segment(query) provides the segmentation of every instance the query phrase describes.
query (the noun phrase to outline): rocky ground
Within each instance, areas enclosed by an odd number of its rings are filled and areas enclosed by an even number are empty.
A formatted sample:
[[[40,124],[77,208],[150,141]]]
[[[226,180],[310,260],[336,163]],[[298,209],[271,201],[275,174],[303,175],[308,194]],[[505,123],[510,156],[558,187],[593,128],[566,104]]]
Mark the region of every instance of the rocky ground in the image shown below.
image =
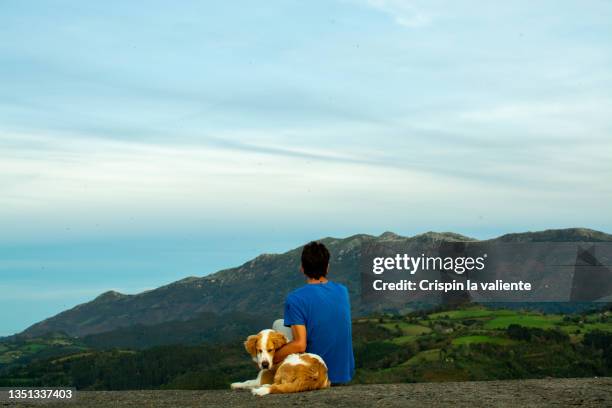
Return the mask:
[[[594,379],[553,379],[479,382],[435,383],[364,385],[336,387],[327,390],[286,395],[272,395],[264,397],[253,397],[249,391],[137,391],[115,392],[79,392],[77,401],[69,403],[38,403],[32,404],[0,402],[0,407],[114,407],[166,407],[170,408],[183,407],[231,407],[248,406],[269,408],[274,407],[302,406],[311,407],[421,407],[425,406],[444,407],[566,407],[574,406],[593,407],[612,407],[612,378],[596,378]]]

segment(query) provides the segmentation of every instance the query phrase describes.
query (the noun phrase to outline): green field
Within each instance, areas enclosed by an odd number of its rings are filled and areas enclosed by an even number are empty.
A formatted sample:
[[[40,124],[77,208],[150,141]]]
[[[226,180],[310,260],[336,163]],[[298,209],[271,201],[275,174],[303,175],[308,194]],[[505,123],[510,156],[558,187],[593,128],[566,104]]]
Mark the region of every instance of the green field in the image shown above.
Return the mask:
[[[434,320],[439,319],[449,319],[453,320],[466,319],[477,319],[498,316],[513,315],[515,312],[507,310],[490,310],[480,307],[473,307],[462,310],[457,310],[435,313],[430,314],[429,318]]]
[[[588,377],[612,375],[612,309],[572,314],[546,314],[535,311],[494,309],[471,305],[457,309],[430,313],[416,312],[403,315],[385,314],[363,317],[353,321],[353,342],[356,366],[355,383],[380,383],[438,381],[461,381],[553,377]],[[77,340],[60,334],[43,338],[14,340],[0,343],[0,386],[32,386],[43,383],[48,386],[74,386],[80,389],[197,389],[226,388],[229,382],[243,379],[256,374],[240,338],[231,343],[161,346],[144,349],[115,348],[96,349],[83,345]]]
[[[376,326],[379,331],[377,343],[361,342],[356,338],[357,350],[364,353],[363,361],[358,363],[357,382],[437,381],[458,380],[483,380],[513,378],[528,378],[542,376],[576,376],[601,374],[612,369],[612,355],[608,360],[602,359],[602,355],[583,345],[585,338],[595,331],[608,332],[612,343],[612,313],[608,311],[569,315],[557,314],[546,314],[534,311],[503,309],[490,309],[474,305],[455,310],[441,311],[425,315],[417,314],[402,316],[385,315],[356,321],[355,325]],[[367,358],[373,352],[373,358]]]
[[[33,339],[22,339],[18,338],[7,340],[0,345],[0,369],[5,369],[9,366],[27,363],[38,360],[40,358],[47,358],[54,355],[61,355],[72,354],[83,349],[87,348],[77,340],[62,334],[51,334],[44,337]]]
[[[401,365],[418,365],[429,362],[438,361],[440,358],[440,349],[432,349],[423,351],[412,357]]]
[[[415,342],[417,340],[417,336],[400,336],[398,337],[394,337],[394,338],[390,340],[393,344],[400,345],[404,345],[406,344]]]
[[[453,339],[451,343],[456,346],[460,345],[483,344],[487,343],[488,344],[508,345],[516,343],[513,340],[505,338],[497,337],[482,335],[472,335],[460,337]]]
[[[512,324],[528,327],[543,328],[548,329],[554,327],[561,321],[562,317],[557,315],[539,315],[509,314],[511,315],[496,316],[486,322],[483,327],[488,330],[505,329]]]
[[[385,328],[389,330],[394,330],[399,329],[404,336],[417,336],[431,332],[431,328],[424,326],[415,324],[411,324],[404,322],[400,322],[398,323],[382,323],[380,326]]]

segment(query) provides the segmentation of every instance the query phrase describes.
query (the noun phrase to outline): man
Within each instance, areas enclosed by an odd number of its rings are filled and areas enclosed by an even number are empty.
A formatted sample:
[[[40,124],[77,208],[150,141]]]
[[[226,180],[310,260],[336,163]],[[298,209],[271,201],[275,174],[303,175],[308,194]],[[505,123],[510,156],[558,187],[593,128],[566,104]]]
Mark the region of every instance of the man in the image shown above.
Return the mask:
[[[284,316],[284,326],[291,327],[292,340],[276,352],[274,356],[274,362],[278,363],[285,359],[289,354],[307,352],[316,354],[322,357],[328,368],[328,376],[332,384],[340,384],[349,382],[352,378],[354,373],[354,360],[352,344],[352,332],[349,297],[347,288],[326,278],[329,268],[330,253],[322,243],[312,242],[304,246],[301,258],[301,272],[306,276],[307,284],[295,290],[288,295],[285,303]]]

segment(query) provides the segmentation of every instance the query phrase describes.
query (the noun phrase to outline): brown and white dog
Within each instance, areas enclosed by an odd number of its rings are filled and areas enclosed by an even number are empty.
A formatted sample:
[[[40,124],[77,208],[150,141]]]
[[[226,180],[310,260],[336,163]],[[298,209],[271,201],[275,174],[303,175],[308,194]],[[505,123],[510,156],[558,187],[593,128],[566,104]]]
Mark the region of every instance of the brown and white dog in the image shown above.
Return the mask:
[[[262,396],[275,393],[290,393],[327,388],[331,385],[327,375],[327,366],[321,357],[315,354],[308,353],[292,354],[288,356],[280,364],[274,365],[273,360],[275,351],[287,343],[287,339],[282,333],[272,330],[263,330],[259,333],[248,337],[244,344],[245,348],[257,364],[260,370],[256,379],[231,384],[231,389],[250,389],[254,395]]]

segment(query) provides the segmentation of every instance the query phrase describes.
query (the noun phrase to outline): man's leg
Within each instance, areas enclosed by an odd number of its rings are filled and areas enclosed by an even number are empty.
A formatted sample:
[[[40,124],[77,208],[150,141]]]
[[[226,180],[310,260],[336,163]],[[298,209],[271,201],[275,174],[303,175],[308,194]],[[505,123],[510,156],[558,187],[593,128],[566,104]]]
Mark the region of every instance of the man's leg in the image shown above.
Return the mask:
[[[291,328],[284,326],[284,320],[282,319],[278,319],[273,322],[272,329],[281,333],[284,334],[288,341],[292,341],[293,339]]]

